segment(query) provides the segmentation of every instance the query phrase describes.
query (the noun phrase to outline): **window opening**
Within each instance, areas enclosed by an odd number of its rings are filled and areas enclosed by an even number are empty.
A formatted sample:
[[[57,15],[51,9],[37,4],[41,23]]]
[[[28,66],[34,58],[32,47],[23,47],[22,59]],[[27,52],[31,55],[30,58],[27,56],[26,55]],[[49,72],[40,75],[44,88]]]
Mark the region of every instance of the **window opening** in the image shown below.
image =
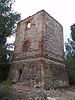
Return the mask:
[[[31,26],[29,21],[27,24],[27,28],[30,28]]]
[[[19,75],[18,82],[20,80],[22,73],[22,69],[19,69]]]
[[[30,29],[31,28],[31,24],[30,21],[26,23],[26,30]]]

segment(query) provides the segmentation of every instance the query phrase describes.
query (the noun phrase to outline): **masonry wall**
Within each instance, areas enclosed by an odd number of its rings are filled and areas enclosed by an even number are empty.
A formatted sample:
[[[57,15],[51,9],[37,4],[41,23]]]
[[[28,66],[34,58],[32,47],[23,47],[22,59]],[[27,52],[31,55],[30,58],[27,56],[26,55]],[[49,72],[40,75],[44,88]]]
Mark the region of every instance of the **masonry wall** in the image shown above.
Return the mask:
[[[68,86],[68,80],[66,71],[64,63],[64,53],[63,48],[64,50],[63,43],[63,29],[61,25],[53,18],[47,13],[43,10],[34,15],[29,17],[22,21],[18,23],[16,37],[15,43],[15,47],[13,55],[13,60],[10,72],[10,77],[11,81],[15,83],[19,82],[23,83],[28,86],[37,87],[42,87],[46,89],[48,89],[51,87],[57,87]]]
[[[28,17],[28,18],[24,20],[19,23],[18,24],[16,37],[15,44],[15,50],[14,51],[15,59],[19,58],[20,59],[25,59],[25,56],[27,58],[28,57],[33,58],[31,57],[35,58],[33,57],[38,56],[41,54],[41,47],[42,43],[41,45],[42,38],[42,34],[43,28],[42,29],[43,25],[43,12],[40,12],[40,13],[33,15],[35,16]],[[30,28],[27,28],[27,24],[30,23]],[[28,50],[25,49],[28,48]],[[27,41],[27,45],[26,43]]]
[[[63,29],[61,25],[53,18],[48,14],[45,12],[44,17],[44,29],[43,33],[44,39],[44,53],[43,53],[46,58],[51,59],[55,61],[55,60],[61,62],[65,61],[64,60],[64,50],[63,35]]]

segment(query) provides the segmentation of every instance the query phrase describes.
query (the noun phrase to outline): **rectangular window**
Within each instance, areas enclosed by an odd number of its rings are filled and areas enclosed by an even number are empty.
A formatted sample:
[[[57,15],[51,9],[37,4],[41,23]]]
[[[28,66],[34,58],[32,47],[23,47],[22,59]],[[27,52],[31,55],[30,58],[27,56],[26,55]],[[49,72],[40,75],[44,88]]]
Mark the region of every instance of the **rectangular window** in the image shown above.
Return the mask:
[[[31,28],[31,24],[29,20],[26,24],[26,31],[30,29]]]

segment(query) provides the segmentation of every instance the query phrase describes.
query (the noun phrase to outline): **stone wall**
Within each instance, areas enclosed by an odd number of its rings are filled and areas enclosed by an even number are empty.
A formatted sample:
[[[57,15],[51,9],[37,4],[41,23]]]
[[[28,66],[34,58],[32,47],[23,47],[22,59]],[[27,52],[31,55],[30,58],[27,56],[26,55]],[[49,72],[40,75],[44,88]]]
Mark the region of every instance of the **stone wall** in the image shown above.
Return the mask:
[[[67,86],[68,84],[67,75],[66,70],[64,64],[60,64],[62,63],[55,62],[51,60],[45,59],[47,58],[36,58],[38,59],[34,59],[19,61],[19,62],[17,61],[13,63],[12,68],[10,74],[11,77],[9,78],[13,81],[11,82],[14,83],[20,82],[25,84],[25,86],[31,86],[41,88],[39,87],[47,88],[56,87],[60,87]]]
[[[10,72],[10,78],[13,83],[15,83],[19,82],[23,83],[27,86],[34,87],[42,87],[46,89],[48,89],[51,87],[59,87],[68,86],[68,82],[66,70],[64,64],[64,54],[63,37],[63,29],[61,25],[53,18],[46,12],[43,10],[34,15],[29,17],[22,21],[18,23],[17,28],[17,30],[15,42],[15,47],[13,55],[13,60]]]
[[[18,53],[22,53],[23,51],[23,44],[25,41],[29,41],[30,43],[30,50],[27,51],[31,51],[39,49],[39,43],[41,39],[42,35],[42,29],[43,23],[42,25],[43,20],[42,22],[43,18],[42,13],[44,12],[39,12],[41,13],[36,14],[33,16],[29,17],[26,19],[18,23],[16,36],[15,45],[15,51],[13,52]],[[30,28],[27,28],[28,23],[30,23]]]
[[[62,27],[56,20],[46,13],[44,15],[44,34],[43,32],[44,36],[44,45],[45,43],[44,48],[44,53],[45,57],[47,57],[49,59],[54,59],[54,62],[56,60],[60,60],[58,61],[63,62],[64,58],[64,49],[63,45],[64,47],[63,42],[63,28]]]

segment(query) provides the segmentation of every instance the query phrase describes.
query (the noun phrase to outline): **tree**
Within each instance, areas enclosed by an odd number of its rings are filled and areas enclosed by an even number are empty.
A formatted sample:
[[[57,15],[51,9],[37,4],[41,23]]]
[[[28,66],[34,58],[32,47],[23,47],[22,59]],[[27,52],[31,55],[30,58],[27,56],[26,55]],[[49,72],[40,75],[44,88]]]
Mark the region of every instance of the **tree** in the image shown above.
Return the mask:
[[[0,0],[0,79],[3,78],[4,74],[3,76],[4,72],[5,74],[4,69],[7,73],[8,62],[9,58],[10,54],[9,52],[11,51],[7,49],[9,45],[8,45],[6,41],[8,36],[12,35],[13,33],[14,35],[16,22],[20,20],[20,14],[16,12],[13,11],[12,6],[14,2],[13,0]],[[7,56],[8,54],[9,56]]]
[[[65,61],[66,67],[68,72],[69,80],[71,84],[75,84],[75,25],[74,23],[71,27],[71,38],[67,40],[69,41],[66,43],[65,42],[66,50],[66,54],[65,52],[66,56]]]
[[[74,23],[71,27],[71,38],[67,40],[69,41],[66,43],[65,42],[66,49],[67,53],[66,51],[67,55],[67,56],[74,55],[75,55],[75,25]]]

